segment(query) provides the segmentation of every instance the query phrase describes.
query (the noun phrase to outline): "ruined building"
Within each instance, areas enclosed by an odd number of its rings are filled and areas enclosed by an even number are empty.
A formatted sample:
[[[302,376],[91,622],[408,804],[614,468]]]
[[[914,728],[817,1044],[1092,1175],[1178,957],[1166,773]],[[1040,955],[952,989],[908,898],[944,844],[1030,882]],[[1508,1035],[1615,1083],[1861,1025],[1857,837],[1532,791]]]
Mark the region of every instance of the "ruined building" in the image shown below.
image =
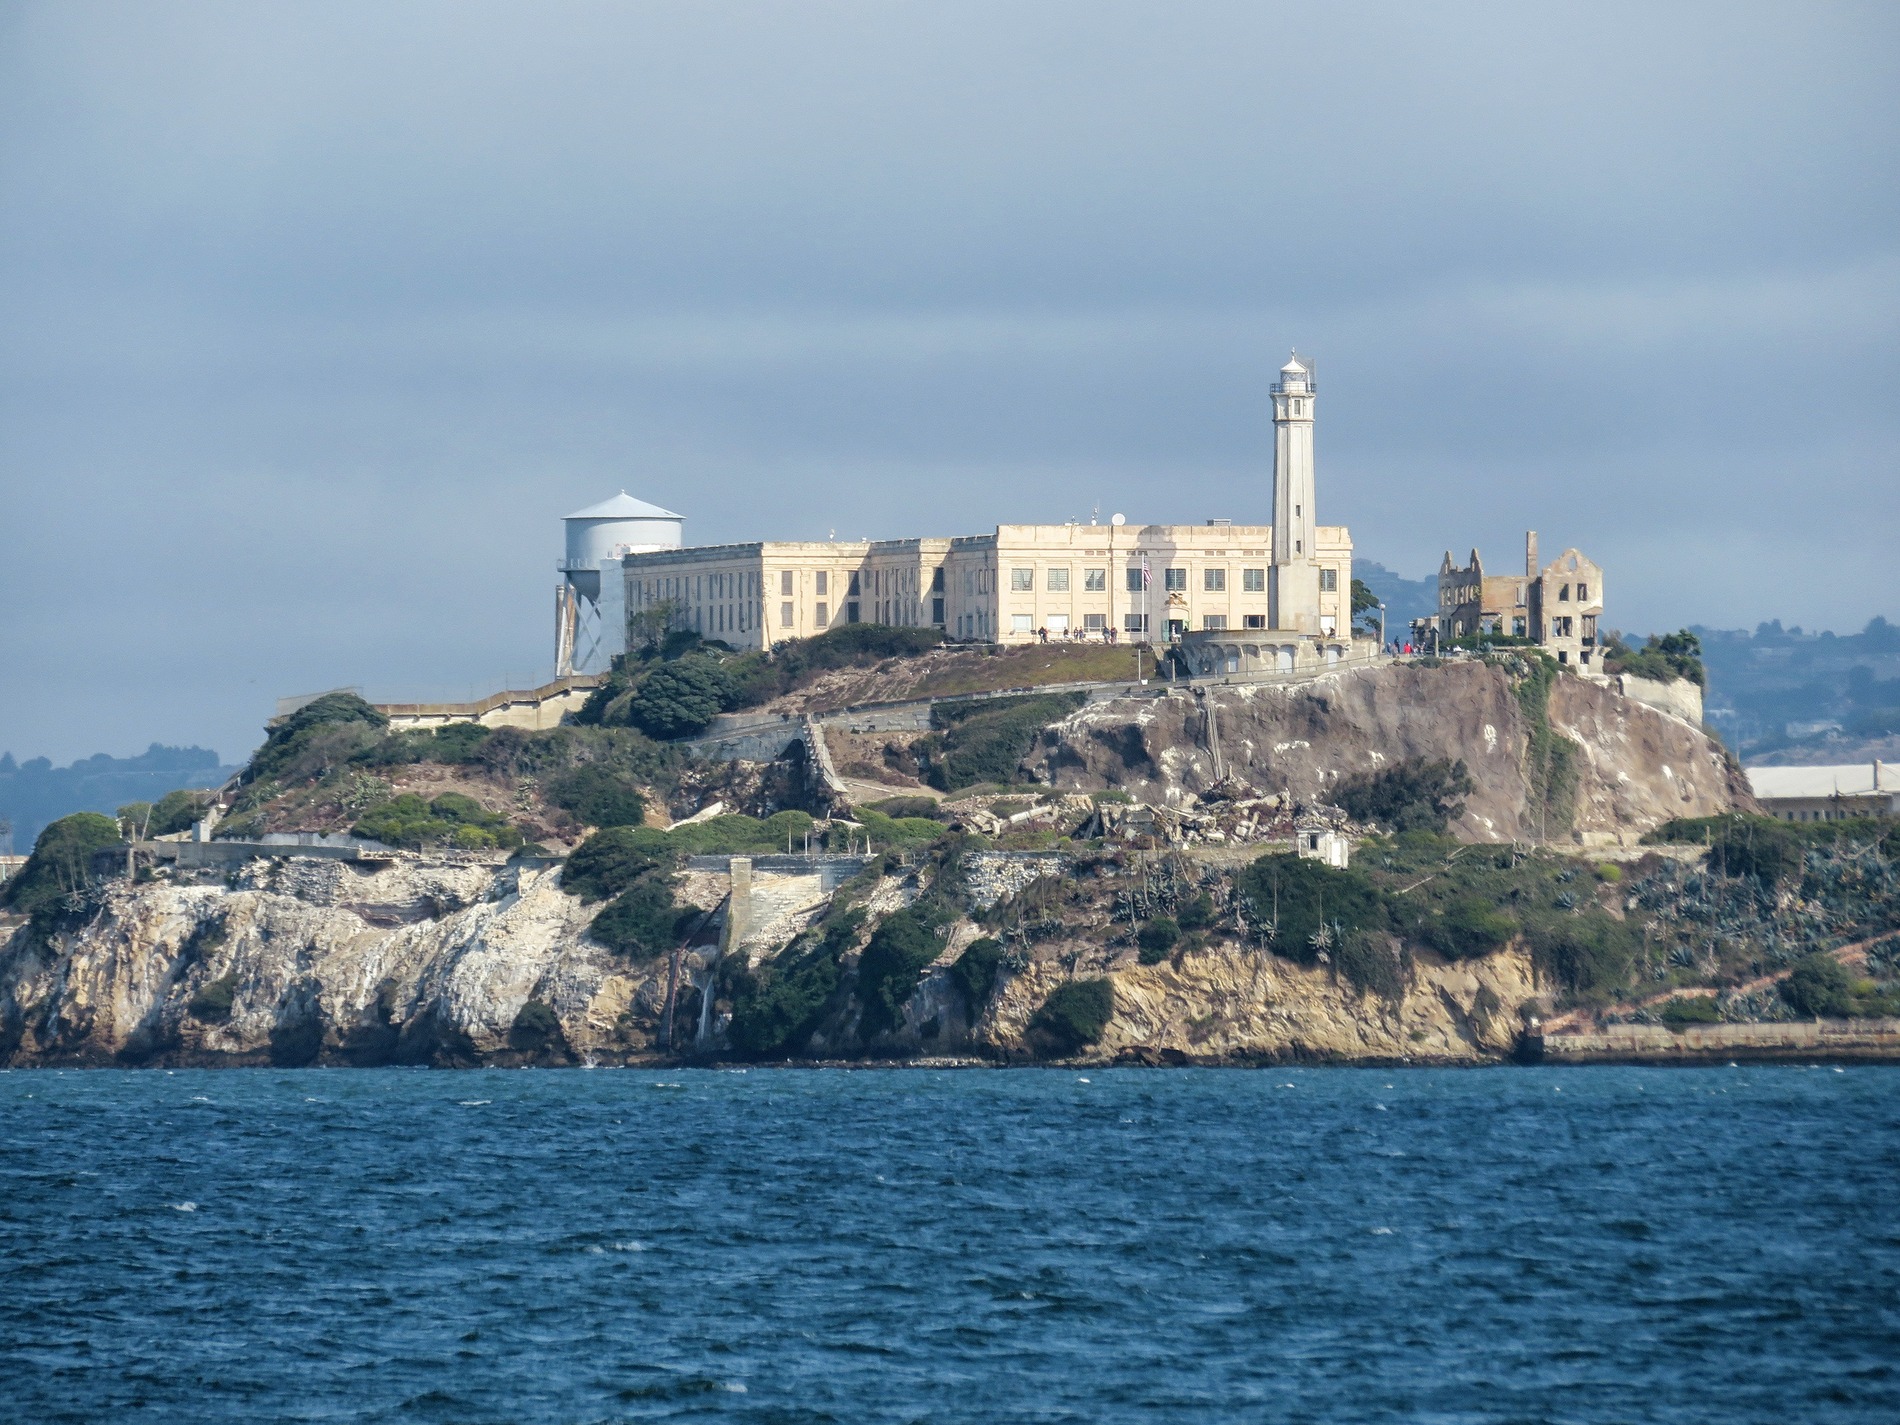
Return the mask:
[[[1485,571],[1479,551],[1472,549],[1467,566],[1459,568],[1447,550],[1438,575],[1439,605],[1436,615],[1422,622],[1444,639],[1489,635],[1532,639],[1560,662],[1588,675],[1601,673],[1599,622],[1603,607],[1603,577],[1601,568],[1573,547],[1547,565],[1540,565],[1536,531],[1526,534],[1525,568],[1521,574],[1490,574]]]

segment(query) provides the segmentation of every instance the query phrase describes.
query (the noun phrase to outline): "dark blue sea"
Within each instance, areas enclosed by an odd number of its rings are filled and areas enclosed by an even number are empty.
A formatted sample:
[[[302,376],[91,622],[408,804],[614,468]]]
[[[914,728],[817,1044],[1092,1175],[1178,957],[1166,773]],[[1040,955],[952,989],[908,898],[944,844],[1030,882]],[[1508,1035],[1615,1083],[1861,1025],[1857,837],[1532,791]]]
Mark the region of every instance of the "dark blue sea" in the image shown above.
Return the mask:
[[[763,1422],[1312,1421],[1543,1422],[1900,1421],[1900,1069],[1821,1066],[1697,1070],[1287,1071],[185,1071],[0,1073],[0,1418],[21,1421]]]

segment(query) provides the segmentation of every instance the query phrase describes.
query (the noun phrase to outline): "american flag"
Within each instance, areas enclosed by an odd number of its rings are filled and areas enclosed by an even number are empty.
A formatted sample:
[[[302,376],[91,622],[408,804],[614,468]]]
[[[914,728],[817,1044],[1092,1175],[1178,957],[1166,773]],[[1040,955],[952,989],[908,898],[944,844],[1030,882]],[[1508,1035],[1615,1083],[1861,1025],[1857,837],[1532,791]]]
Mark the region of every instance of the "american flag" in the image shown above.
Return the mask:
[[[1142,589],[1146,590],[1150,588],[1151,582],[1151,573],[1148,555],[1144,551],[1141,561]]]

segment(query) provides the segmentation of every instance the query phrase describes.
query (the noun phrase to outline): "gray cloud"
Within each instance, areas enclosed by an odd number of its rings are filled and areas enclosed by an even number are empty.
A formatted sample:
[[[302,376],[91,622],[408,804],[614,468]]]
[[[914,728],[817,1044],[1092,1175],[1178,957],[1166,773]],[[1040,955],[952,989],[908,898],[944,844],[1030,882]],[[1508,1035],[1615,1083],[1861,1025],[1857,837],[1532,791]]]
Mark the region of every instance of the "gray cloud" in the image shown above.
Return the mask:
[[[383,694],[457,693],[544,671],[559,515],[621,487],[685,511],[694,538],[976,530],[1002,519],[1257,517],[1267,501],[1264,384],[1293,341],[1320,355],[1325,517],[1349,522],[1365,555],[1421,573],[1445,546],[1511,561],[1527,524],[1606,562],[1613,619],[1631,628],[1772,618],[1843,627],[1895,609],[1896,301],[1897,19],[1891,7],[1066,5],[89,5],[67,0],[0,11],[0,593],[0,745],[64,757],[169,738],[242,750],[276,694],[355,682]]]

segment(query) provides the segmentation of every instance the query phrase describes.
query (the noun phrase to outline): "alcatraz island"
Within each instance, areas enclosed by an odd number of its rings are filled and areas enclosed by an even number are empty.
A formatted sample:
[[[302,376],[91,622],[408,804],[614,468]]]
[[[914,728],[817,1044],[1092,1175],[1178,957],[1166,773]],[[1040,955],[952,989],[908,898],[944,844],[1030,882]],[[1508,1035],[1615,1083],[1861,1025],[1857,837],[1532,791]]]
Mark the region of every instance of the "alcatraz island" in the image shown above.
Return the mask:
[[[223,787],[54,821],[0,890],[0,1063],[15,1065],[582,1065],[765,1062],[1248,1064],[1709,1061],[1900,1056],[1900,787],[1877,761],[1863,790],[1761,796],[1701,720],[1705,673],[1691,633],[1626,645],[1605,622],[1605,570],[1572,547],[1544,563],[1530,535],[1521,574],[1444,558],[1436,611],[1397,629],[1354,571],[1349,529],[1317,522],[1314,364],[1295,355],[1274,382],[1271,523],[1001,525],[979,535],[687,546],[682,515],[624,494],[567,518],[549,682],[464,704],[370,703],[350,689],[282,701],[262,746]]]

